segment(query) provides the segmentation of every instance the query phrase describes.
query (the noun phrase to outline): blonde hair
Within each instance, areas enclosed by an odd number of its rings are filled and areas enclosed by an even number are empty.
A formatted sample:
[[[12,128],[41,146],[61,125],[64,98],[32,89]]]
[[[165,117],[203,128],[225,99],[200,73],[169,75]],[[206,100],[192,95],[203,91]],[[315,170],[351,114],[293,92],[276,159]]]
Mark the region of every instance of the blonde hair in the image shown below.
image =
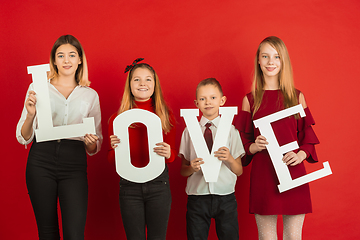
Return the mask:
[[[90,81],[88,79],[88,70],[87,63],[84,51],[80,43],[74,36],[70,35],[63,35],[57,39],[52,48],[50,55],[50,72],[48,76],[48,79],[54,79],[52,78],[58,77],[58,69],[56,65],[55,64],[55,57],[56,51],[60,46],[65,44],[69,44],[73,46],[77,49],[81,63],[79,64],[75,74],[75,79],[76,83],[82,86],[88,86],[90,85]]]
[[[160,118],[162,124],[162,128],[165,133],[168,133],[171,129],[173,125],[170,121],[170,116],[169,112],[170,112],[169,108],[164,100],[158,76],[153,68],[149,65],[145,63],[141,63],[135,65],[128,73],[126,81],[123,95],[118,113],[119,114],[130,109],[134,108],[136,105],[134,96],[131,91],[130,81],[131,81],[134,70],[138,68],[145,68],[154,74],[153,75],[155,84],[154,88],[154,92],[151,97],[153,105],[154,106],[156,115]]]
[[[197,99],[197,94],[199,89],[203,86],[209,85],[213,85],[214,87],[218,88],[219,92],[220,91],[222,97],[223,95],[223,93],[221,85],[215,78],[208,78],[203,80],[197,85],[196,92],[196,97]]]
[[[278,53],[280,58],[281,64],[281,69],[279,73],[279,87],[281,91],[284,98],[284,107],[287,108],[294,106],[298,104],[298,99],[293,79],[293,73],[290,58],[286,47],[283,41],[279,37],[271,36],[266,38],[260,43],[256,53],[254,64],[254,74],[252,87],[252,91],[254,98],[254,104],[253,115],[259,110],[261,104],[264,92],[264,87],[265,83],[263,73],[260,67],[259,62],[259,56],[260,50],[263,44],[267,43],[275,49]]]

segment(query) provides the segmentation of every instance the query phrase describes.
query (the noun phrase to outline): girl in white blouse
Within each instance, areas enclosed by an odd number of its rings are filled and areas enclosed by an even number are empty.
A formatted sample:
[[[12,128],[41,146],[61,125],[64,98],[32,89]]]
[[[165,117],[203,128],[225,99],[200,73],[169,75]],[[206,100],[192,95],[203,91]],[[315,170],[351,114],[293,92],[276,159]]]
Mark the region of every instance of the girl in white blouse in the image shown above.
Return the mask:
[[[33,90],[33,84],[30,84],[21,117],[17,126],[17,138],[20,143],[26,145],[33,141],[28,157],[26,172],[26,181],[29,194],[37,222],[39,239],[60,239],[57,211],[57,200],[59,200],[61,210],[64,239],[84,239],[84,233],[86,217],[88,192],[87,179],[87,161],[86,152],[91,156],[100,150],[102,140],[101,125],[101,114],[98,93],[89,87],[90,83],[87,76],[87,65],[83,49],[79,41],[71,35],[63,35],[55,42],[50,55],[50,70],[48,86],[51,104],[53,125],[56,126],[82,123],[83,118],[94,117],[95,122],[96,134],[87,134],[82,137],[41,142],[36,142],[34,131],[37,127],[36,106],[36,94]]]

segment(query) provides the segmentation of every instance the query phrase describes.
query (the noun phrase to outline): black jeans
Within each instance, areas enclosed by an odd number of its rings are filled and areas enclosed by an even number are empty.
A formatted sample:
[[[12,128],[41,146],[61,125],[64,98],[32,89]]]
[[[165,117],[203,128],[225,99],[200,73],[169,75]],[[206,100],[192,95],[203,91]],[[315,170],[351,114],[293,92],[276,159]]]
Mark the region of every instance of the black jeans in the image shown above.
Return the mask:
[[[119,196],[122,219],[127,238],[129,240],[166,240],[166,235],[167,227],[171,205],[171,195],[168,177],[168,170],[166,166],[164,171],[160,176],[153,180],[145,183],[134,183],[121,178],[120,183],[120,192]],[[147,229],[147,235],[146,232],[146,227]]]
[[[237,211],[237,204],[235,194],[234,193],[227,195],[189,195],[188,197],[186,218],[187,222],[187,236],[189,240],[204,240],[208,239],[208,235],[211,222],[211,218],[215,218],[216,230],[218,239],[223,240],[238,240],[239,238],[238,216]]]
[[[35,215],[38,228],[39,240],[60,240],[57,207],[57,200],[59,199],[62,217],[63,235],[64,240],[83,240],[86,219],[88,195],[87,172],[87,158],[83,142],[74,140],[49,141],[37,143],[35,139],[29,153],[26,171],[26,180],[28,191]]]

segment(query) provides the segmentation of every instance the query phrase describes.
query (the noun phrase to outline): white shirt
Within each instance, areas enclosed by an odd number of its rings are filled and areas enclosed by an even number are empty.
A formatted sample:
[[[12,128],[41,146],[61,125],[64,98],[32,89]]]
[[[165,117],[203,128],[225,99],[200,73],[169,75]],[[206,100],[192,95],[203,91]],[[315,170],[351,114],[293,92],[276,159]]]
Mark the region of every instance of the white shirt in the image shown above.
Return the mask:
[[[101,117],[101,113],[99,99],[97,92],[89,87],[81,86],[76,86],[67,99],[49,82],[48,83],[51,106],[53,125],[55,127],[65,125],[78,124],[83,122],[83,118],[94,117],[96,135],[100,138],[97,142],[97,147],[96,152],[90,155],[97,153],[100,149],[102,141]],[[19,143],[26,145],[33,141],[34,135],[34,131],[32,132],[32,136],[26,141],[21,134],[21,129],[27,115],[27,111],[24,103],[24,107],[19,121],[17,125],[16,136]],[[33,129],[38,129],[37,119],[36,115],[33,122]],[[28,98],[30,90],[34,90],[32,82],[28,89],[25,101]],[[83,141],[83,137],[70,138],[70,139]]]
[[[226,162],[222,162],[220,169],[218,180],[217,182],[206,182],[203,176],[202,170],[193,173],[187,180],[186,193],[189,195],[207,195],[209,194],[226,195],[233,193],[235,190],[235,186],[237,178],[237,175],[232,172]],[[230,150],[230,153],[234,159],[241,157],[245,154],[244,148],[238,132],[232,124],[230,131],[228,140],[225,146]],[[198,157],[197,156],[188,131],[186,127],[182,135],[179,152],[179,155],[183,155],[183,156],[188,162]],[[220,120],[220,116],[211,121],[212,125],[210,127],[214,140],[216,133]],[[203,134],[206,128],[205,124],[209,122],[203,115],[199,123],[201,128]]]

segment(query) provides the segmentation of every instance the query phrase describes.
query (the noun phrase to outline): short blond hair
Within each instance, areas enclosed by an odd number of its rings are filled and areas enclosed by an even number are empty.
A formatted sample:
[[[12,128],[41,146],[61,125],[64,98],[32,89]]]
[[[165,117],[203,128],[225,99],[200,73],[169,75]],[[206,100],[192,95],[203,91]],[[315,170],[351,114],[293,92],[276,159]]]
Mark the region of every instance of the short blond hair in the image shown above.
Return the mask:
[[[208,78],[206,79],[205,79],[199,82],[198,86],[197,84],[196,93],[196,97],[197,99],[197,95],[199,88],[200,90],[200,87],[208,85],[212,85],[217,88],[218,88],[222,96],[223,96],[223,93],[221,85],[218,80],[217,80],[214,78]]]

